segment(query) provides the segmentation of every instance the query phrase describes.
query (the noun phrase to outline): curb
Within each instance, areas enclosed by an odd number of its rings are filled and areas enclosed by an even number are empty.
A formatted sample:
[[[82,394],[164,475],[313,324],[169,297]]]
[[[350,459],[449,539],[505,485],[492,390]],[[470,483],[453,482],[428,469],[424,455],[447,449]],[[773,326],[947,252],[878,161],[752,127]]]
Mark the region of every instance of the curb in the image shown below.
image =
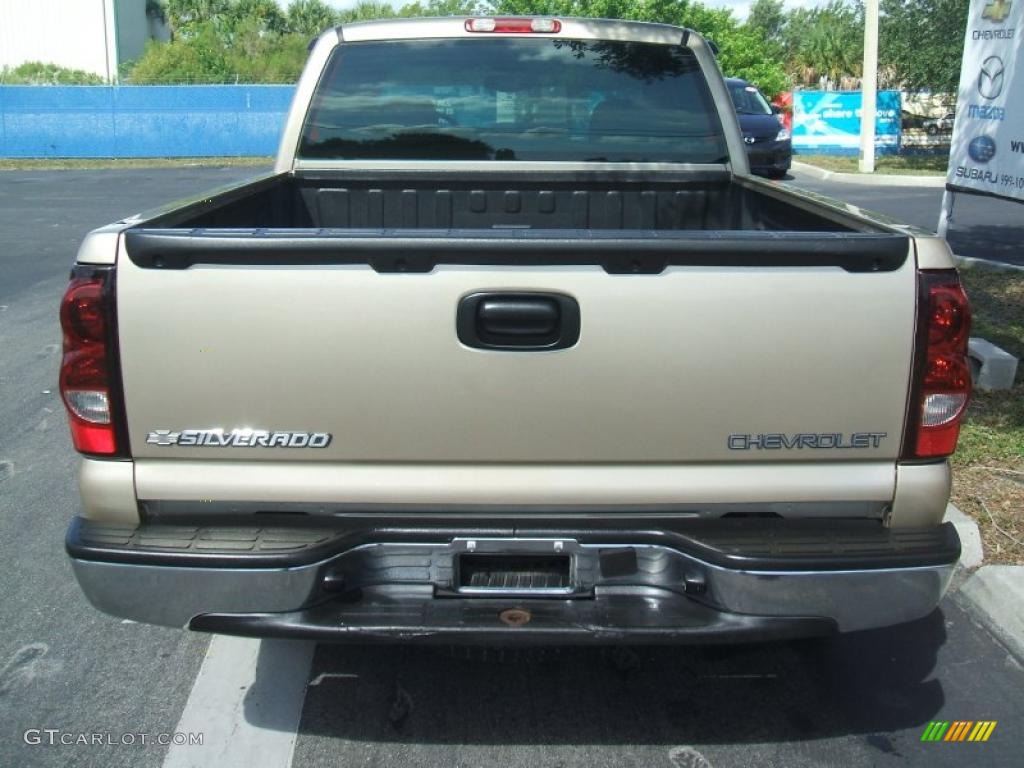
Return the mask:
[[[964,513],[951,503],[948,503],[944,521],[953,523],[961,542],[961,555],[958,565],[958,569],[966,571],[973,571],[981,566],[983,562],[983,554],[982,541],[979,528],[974,519]]]
[[[994,635],[1019,659],[1024,660],[1024,597],[1024,567],[1008,565],[982,565],[983,553],[979,528],[974,520],[950,503],[947,508],[944,520],[953,523],[961,540],[961,556],[950,592],[955,593],[979,622]]]
[[[982,270],[1001,272],[1024,271],[1024,265],[1019,265],[1006,262],[997,261],[967,256],[953,255],[959,269],[971,269],[976,268]]]
[[[792,168],[809,174],[821,180],[829,180],[853,184],[880,186],[890,186],[938,188],[944,188],[946,183],[946,177],[942,176],[903,175],[885,174],[865,174],[830,171],[793,159]]]
[[[1024,567],[1007,565],[988,565],[980,568],[961,585],[959,592],[963,600],[973,608],[972,612],[989,631],[1005,644],[1012,654],[1024,661],[1024,611],[1020,610],[1024,602]]]

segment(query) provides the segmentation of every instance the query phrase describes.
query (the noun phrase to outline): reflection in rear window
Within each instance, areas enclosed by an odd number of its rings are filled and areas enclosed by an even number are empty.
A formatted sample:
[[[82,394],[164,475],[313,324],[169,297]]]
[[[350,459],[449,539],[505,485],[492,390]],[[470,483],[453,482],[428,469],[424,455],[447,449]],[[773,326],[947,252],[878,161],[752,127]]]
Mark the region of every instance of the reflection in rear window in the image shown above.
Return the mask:
[[[692,53],[685,47],[610,41],[491,38],[344,43],[335,51],[313,101],[303,131],[299,155],[306,158],[351,159],[493,160],[722,163],[728,153],[707,86]]]

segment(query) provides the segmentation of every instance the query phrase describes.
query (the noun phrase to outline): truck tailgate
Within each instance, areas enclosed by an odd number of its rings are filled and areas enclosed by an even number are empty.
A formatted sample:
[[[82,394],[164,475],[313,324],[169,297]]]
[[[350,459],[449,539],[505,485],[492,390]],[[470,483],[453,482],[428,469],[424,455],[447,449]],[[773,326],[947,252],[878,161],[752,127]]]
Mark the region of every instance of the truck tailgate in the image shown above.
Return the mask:
[[[727,259],[671,259],[655,274],[614,274],[597,263],[437,263],[427,272],[376,271],[369,263],[300,263],[253,258],[247,263],[195,263],[180,269],[153,268],[128,259],[123,240],[118,265],[118,306],[122,370],[132,455],[137,459],[192,459],[261,462],[493,464],[725,464],[777,462],[894,462],[900,451],[914,336],[915,268],[913,256],[880,270],[850,270],[824,261],[763,258],[763,264]],[[571,297],[579,306],[579,338],[568,348],[537,351],[478,349],[461,343],[455,324],[460,300],[478,292],[503,294],[546,293]],[[251,444],[244,437],[183,446],[176,439],[184,430],[329,433],[329,441],[317,448]]]

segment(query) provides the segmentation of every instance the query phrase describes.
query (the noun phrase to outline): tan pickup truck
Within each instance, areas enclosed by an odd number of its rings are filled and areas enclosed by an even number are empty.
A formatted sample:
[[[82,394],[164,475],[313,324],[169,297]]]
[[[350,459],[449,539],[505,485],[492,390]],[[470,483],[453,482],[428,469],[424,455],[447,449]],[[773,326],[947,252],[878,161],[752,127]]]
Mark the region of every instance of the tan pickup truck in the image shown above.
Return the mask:
[[[115,616],[212,632],[327,640],[501,643],[722,642],[819,635],[906,622],[931,612],[942,596],[960,552],[956,532],[943,519],[950,487],[949,463],[971,387],[965,355],[970,311],[944,240],[751,175],[730,97],[709,47],[696,32],[671,26],[568,18],[448,18],[361,23],[329,30],[316,41],[295,95],[273,174],[95,230],[81,246],[61,311],[65,345],[60,384],[80,462],[81,509],[65,540],[77,580],[95,606]]]

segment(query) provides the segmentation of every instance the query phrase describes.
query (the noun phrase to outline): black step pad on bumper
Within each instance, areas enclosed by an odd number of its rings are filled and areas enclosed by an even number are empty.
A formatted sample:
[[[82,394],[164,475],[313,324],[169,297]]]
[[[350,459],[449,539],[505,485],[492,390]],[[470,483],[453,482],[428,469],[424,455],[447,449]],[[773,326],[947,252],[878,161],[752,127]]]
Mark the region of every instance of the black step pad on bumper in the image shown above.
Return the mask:
[[[382,519],[381,525],[369,526],[363,521],[326,521],[322,527],[186,526],[151,523],[116,525],[75,518],[68,529],[65,548],[72,557],[85,560],[156,565],[247,568],[296,567],[324,560],[361,545],[376,543],[445,542],[460,536],[574,539],[582,544],[655,545],[670,548],[717,566],[746,570],[782,570],[861,569],[946,565],[959,559],[960,543],[952,523],[918,528],[886,528],[878,520],[690,519],[648,521],[639,516],[635,525],[626,525],[620,517],[614,526],[590,520],[553,521],[541,528],[532,522],[525,526],[482,530],[467,525],[455,527],[450,520],[436,524]]]
[[[338,531],[320,528],[294,527],[219,526],[214,527],[155,524],[124,525],[96,522],[77,517],[69,528],[66,538],[67,551],[73,557],[84,559],[146,564],[264,567],[292,567],[312,563],[337,553],[336,542],[340,535]]]

